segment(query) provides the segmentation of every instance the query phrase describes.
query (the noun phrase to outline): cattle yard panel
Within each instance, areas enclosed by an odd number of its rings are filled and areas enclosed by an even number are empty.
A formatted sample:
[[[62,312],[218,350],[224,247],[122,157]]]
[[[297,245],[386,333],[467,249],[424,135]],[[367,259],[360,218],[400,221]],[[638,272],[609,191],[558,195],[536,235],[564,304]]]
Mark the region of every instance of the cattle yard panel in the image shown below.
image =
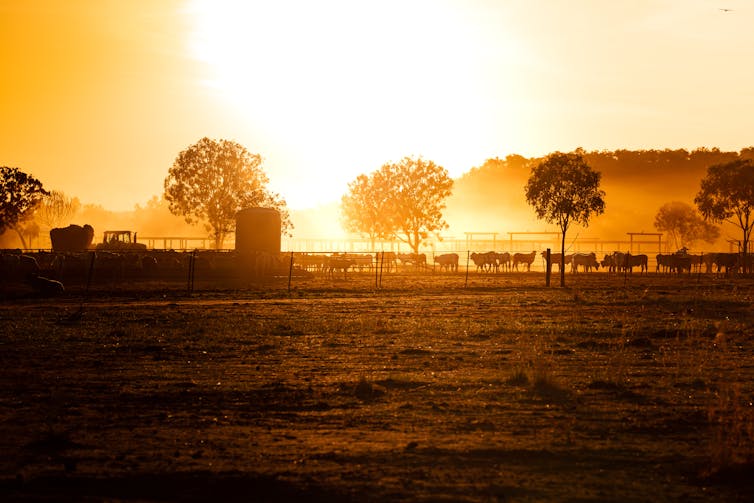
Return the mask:
[[[139,236],[139,240],[147,245],[148,249],[179,250],[208,249],[207,244],[213,242],[207,237],[150,237]]]

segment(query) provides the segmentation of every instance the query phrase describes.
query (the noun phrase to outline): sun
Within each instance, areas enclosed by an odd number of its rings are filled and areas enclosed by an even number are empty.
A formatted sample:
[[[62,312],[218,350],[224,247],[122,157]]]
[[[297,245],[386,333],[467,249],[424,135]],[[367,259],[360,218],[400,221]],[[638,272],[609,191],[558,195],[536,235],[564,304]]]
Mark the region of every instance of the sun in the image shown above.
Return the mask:
[[[286,164],[278,169],[281,175],[293,181],[307,180],[307,190],[298,195],[299,203],[310,192],[309,204],[324,195],[335,198],[353,177],[410,154],[435,160],[456,176],[496,154],[490,146],[504,141],[506,120],[495,114],[497,106],[485,92],[473,28],[458,21],[458,13],[445,2],[382,2],[373,5],[354,2],[224,2],[196,0],[189,5],[195,21],[191,44],[192,54],[212,69],[205,83],[252,129],[262,132]],[[327,172],[326,181],[310,175]],[[268,153],[265,157],[276,158],[276,153]]]

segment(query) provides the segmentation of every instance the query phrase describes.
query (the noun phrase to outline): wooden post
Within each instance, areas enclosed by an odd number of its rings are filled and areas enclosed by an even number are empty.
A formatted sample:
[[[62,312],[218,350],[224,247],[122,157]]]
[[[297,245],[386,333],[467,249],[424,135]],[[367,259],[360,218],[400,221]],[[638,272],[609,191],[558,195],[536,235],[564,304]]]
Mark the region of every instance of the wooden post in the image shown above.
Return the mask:
[[[292,272],[294,261],[294,252],[292,251],[291,250],[290,255],[289,273],[288,280],[288,293],[292,292],[291,291],[291,284]]]
[[[384,264],[385,253],[386,252],[382,251],[382,257],[380,265],[379,276],[379,284],[378,288],[381,288],[382,284],[382,276]]]
[[[194,250],[191,254],[189,258],[188,277],[187,286],[187,290],[188,296],[192,294],[194,290],[195,272],[196,250]]]
[[[468,285],[469,267],[470,254],[470,250],[467,250],[466,272],[465,275],[465,283],[464,287],[465,289]]]

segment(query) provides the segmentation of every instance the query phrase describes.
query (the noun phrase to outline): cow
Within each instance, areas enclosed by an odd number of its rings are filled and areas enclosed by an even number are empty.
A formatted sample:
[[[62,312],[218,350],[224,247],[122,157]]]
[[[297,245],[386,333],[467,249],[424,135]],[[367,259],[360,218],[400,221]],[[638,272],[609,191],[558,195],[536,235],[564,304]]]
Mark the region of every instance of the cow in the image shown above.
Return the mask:
[[[333,254],[327,258],[326,256],[325,277],[334,278],[336,272],[343,270],[343,279],[347,279],[347,273],[348,269],[354,266],[354,261],[346,256],[346,254]]]
[[[740,266],[740,258],[738,253],[716,253],[715,256],[714,262],[717,267],[718,274],[723,269],[726,275],[737,270]]]
[[[59,281],[36,275],[30,275],[27,280],[28,284],[39,294],[43,296],[53,296],[62,295],[65,291],[63,284]]]
[[[703,253],[700,259],[700,270],[702,265],[704,265],[705,271],[708,274],[713,272],[713,265],[715,265],[716,253]]]
[[[692,264],[692,258],[690,255],[683,253],[676,253],[672,254],[659,254],[656,256],[657,264],[657,271],[670,272],[676,272],[679,274],[686,270],[691,272]]]
[[[39,274],[41,270],[34,256],[17,253],[2,253],[0,256],[0,280],[12,282],[13,281],[25,281],[28,277]]]
[[[656,272],[666,272],[670,269],[671,263],[671,255],[665,254],[656,254]]]
[[[527,271],[530,271],[531,264],[532,264],[536,256],[536,251],[532,251],[531,253],[514,253],[513,258],[513,268],[518,272],[518,265],[521,264],[527,265],[526,266]]]
[[[557,265],[560,269],[561,265],[561,257],[564,256],[560,253],[550,253],[550,260],[551,266]],[[571,264],[572,254],[566,254],[564,257],[563,267]],[[540,255],[546,260],[547,251],[543,251]]]
[[[53,251],[58,252],[81,252],[85,251],[90,247],[94,237],[94,230],[92,226],[88,224],[83,226],[72,224],[64,228],[54,228],[50,230],[50,238]]]
[[[625,272],[633,272],[633,267],[640,267],[640,272],[648,272],[648,256],[644,254],[640,254],[634,255],[630,253],[615,252],[613,256],[614,265],[618,271]]]
[[[455,253],[447,253],[449,254],[444,254],[434,257],[434,262],[440,266],[441,271],[444,269],[450,272],[457,272],[458,268],[459,256]]]
[[[402,253],[397,254],[397,258],[401,263],[403,265],[408,267],[412,266],[417,269],[424,269],[427,267],[426,254],[410,253],[406,254]]]
[[[353,267],[361,272],[365,270],[371,271],[374,264],[374,259],[371,254],[353,253],[347,253],[343,254],[343,258],[350,259],[353,263]]]
[[[583,268],[584,272],[589,272],[592,268],[599,269],[599,263],[597,260],[596,255],[593,251],[592,253],[577,253],[573,254],[571,259],[572,271],[574,273],[578,272],[579,265]]]
[[[477,271],[486,271],[491,272],[493,268],[497,270],[497,254],[494,252],[479,253],[473,252],[475,253],[471,253],[470,257],[477,267]]]
[[[377,264],[380,269],[386,271],[386,272],[397,271],[397,253],[390,251],[383,251],[377,253]]]
[[[301,269],[312,272],[319,272],[323,271],[326,257],[322,255],[303,253],[294,253],[294,263],[299,265]]]
[[[497,253],[496,256],[498,267],[503,269],[505,271],[510,271],[511,267],[511,254],[508,252],[504,252],[500,253]]]
[[[616,266],[614,254],[606,254],[603,259],[600,263],[601,266],[609,272],[616,272]]]

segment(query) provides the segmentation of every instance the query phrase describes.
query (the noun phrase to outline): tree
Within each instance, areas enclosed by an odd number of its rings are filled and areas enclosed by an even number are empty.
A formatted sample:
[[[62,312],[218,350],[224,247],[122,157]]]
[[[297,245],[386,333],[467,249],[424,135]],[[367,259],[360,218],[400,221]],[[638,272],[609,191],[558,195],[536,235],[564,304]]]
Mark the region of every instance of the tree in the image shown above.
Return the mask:
[[[702,240],[711,244],[715,242],[720,235],[720,229],[703,218],[694,207],[684,202],[674,201],[665,204],[659,209],[656,215],[654,225],[657,230],[668,234],[669,240],[676,250],[683,248],[690,248],[695,241]]]
[[[418,254],[419,247],[430,233],[436,233],[448,227],[442,215],[446,199],[452,193],[453,181],[448,175],[447,170],[431,161],[426,161],[421,158],[406,157],[397,163],[383,165],[381,169],[387,189],[390,194],[388,201],[388,210],[396,238],[407,243],[414,253]]]
[[[81,205],[77,198],[69,198],[62,191],[52,190],[48,195],[43,198],[35,214],[35,219],[50,229],[55,227],[59,227],[66,223],[70,223],[71,218],[75,215]]]
[[[407,243],[414,253],[418,253],[419,247],[429,235],[447,227],[441,212],[445,207],[444,201],[451,193],[453,182],[444,168],[421,158],[406,157],[396,163],[387,163],[369,176],[362,175],[349,185],[349,192],[343,199],[341,208],[349,229],[361,232],[371,237],[391,237]]]
[[[280,210],[284,233],[292,226],[285,201],[267,189],[268,177],[261,168],[262,160],[260,155],[251,153],[238,143],[226,140],[213,140],[205,137],[179,154],[169,171],[164,183],[164,197],[169,203],[169,210],[176,215],[182,215],[189,224],[202,222],[215,242],[215,248],[220,248],[227,234],[234,231],[236,213],[242,209],[252,207],[268,207]]]
[[[348,193],[341,198],[341,213],[343,225],[346,231],[364,234],[370,240],[372,249],[375,249],[376,239],[386,239],[392,236],[390,225],[387,216],[388,193],[378,188],[384,185],[380,171],[376,171],[370,176],[362,174],[348,184]]]
[[[525,187],[525,194],[528,203],[535,208],[536,217],[558,225],[561,231],[561,248],[560,285],[565,287],[565,274],[564,261],[566,233],[571,223],[577,223],[587,227],[592,214],[599,215],[604,212],[605,204],[604,200],[605,192],[600,189],[601,174],[589,167],[580,154],[556,152],[534,167]]]
[[[23,227],[25,222],[31,219],[35,208],[39,205],[43,197],[49,194],[43,187],[42,183],[31,175],[25,173],[16,168],[4,166],[0,168],[0,234],[11,228],[18,234],[23,248],[27,248]]]
[[[742,251],[744,255],[744,271],[749,272],[748,253],[749,243],[752,229],[754,225],[752,218],[752,211],[754,207],[754,162],[750,159],[739,159],[727,163],[710,166],[707,171],[706,177],[702,179],[700,190],[694,200],[704,218],[714,222],[730,222],[743,230]]]

